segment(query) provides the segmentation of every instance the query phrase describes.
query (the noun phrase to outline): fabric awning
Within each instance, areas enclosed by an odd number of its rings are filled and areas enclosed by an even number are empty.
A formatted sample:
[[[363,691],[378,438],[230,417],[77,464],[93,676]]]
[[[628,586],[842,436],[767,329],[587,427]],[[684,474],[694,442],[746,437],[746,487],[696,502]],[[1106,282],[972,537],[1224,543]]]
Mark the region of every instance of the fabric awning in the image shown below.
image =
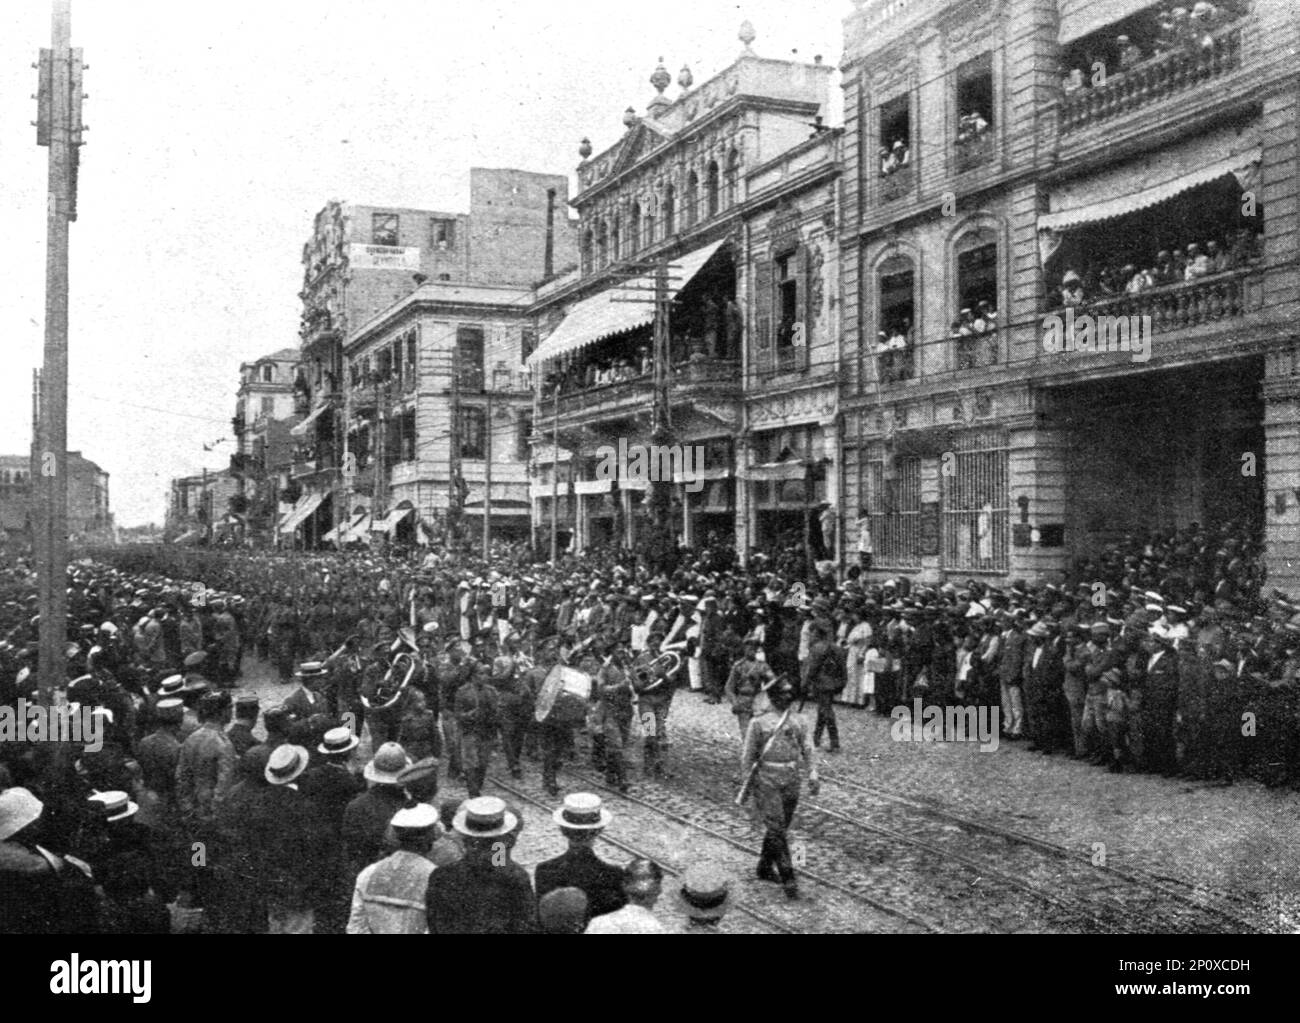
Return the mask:
[[[1064,46],[1099,29],[1128,17],[1136,9],[1130,0],[1061,0],[1058,40]]]
[[[290,429],[290,434],[295,437],[300,437],[305,436],[310,428],[319,417],[326,411],[332,407],[332,403],[326,402],[317,407],[299,423]]]
[[[355,515],[349,520],[336,527],[322,538],[327,542],[334,542],[341,546],[351,541],[357,537],[358,532],[364,533],[365,525],[370,519],[369,514],[364,512]]]
[[[574,493],[580,495],[602,494],[612,492],[612,480],[576,480],[573,485]],[[565,489],[561,487],[562,495]]]
[[[1193,188],[1229,174],[1236,175],[1243,189],[1248,187],[1261,158],[1261,145],[1257,133],[1227,128],[1130,161],[1111,171],[1068,182],[1052,190],[1049,199],[1049,212],[1038,218],[1038,231],[1055,232],[1128,214],[1157,204]]]
[[[302,494],[289,510],[282,515],[277,525],[277,530],[283,530],[285,526],[306,504],[310,496],[309,494]]]
[[[802,480],[806,478],[808,468],[805,463],[798,461],[781,462],[757,464],[742,469],[740,475],[742,479],[753,481],[771,481]]]
[[[279,532],[283,534],[292,533],[318,508],[329,492],[321,492],[305,495],[280,525]]]
[[[185,544],[194,542],[199,538],[200,534],[198,530],[189,530],[174,539],[172,542],[176,544]]]
[[[700,480],[711,481],[729,479],[732,475],[732,469],[728,466],[718,466],[716,467],[696,470],[690,477],[680,472],[674,474],[673,483],[689,483]]]
[[[374,519],[370,526],[370,532],[379,532],[387,534],[391,534],[399,522],[415,510],[411,507],[394,509],[381,519]]]
[[[652,323],[654,318],[653,294],[645,289],[654,287],[654,275],[645,275],[624,284],[614,286],[574,304],[555,330],[544,340],[525,362],[530,369],[561,355],[573,352],[603,338]],[[670,262],[668,293],[673,298],[697,274],[725,242],[721,239]]]
[[[370,513],[364,513],[356,518],[347,528],[345,532],[340,536],[340,543],[345,544],[364,539],[368,535],[372,521]]]

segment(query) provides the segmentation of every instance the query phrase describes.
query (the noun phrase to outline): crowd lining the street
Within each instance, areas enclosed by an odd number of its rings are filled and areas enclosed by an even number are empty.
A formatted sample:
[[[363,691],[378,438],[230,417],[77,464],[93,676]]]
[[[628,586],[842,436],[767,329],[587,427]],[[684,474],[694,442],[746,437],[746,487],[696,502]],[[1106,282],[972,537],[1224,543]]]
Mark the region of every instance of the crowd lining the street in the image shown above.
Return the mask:
[[[626,791],[637,737],[646,776],[672,777],[671,709],[678,688],[734,711],[743,769],[756,771],[756,809],[766,831],[758,875],[799,896],[786,838],[803,775],[816,787],[818,748],[840,752],[836,704],[857,704],[884,716],[912,703],[997,707],[1005,738],[1109,768],[1228,785],[1247,773],[1272,786],[1300,784],[1300,607],[1264,585],[1259,543],[1245,526],[1191,526],[1113,543],[1061,583],[915,585],[908,577],[868,581],[869,557],[839,577],[828,562],[807,573],[798,547],[750,555],[745,569],[729,547],[683,551],[677,568],[652,573],[630,550],[599,550],[538,563],[525,545],[496,544],[488,559],[466,549],[393,556],[119,548],[70,569],[67,703],[93,708],[105,728],[102,749],[72,749],[45,743],[0,742],[0,931],[150,931],[295,932],[650,929],[664,874],[648,860],[620,870],[597,859],[591,844],[610,816],[593,793],[569,793],[554,815],[571,851],[533,879],[509,857],[525,814],[482,790],[496,755],[515,779],[537,758],[546,792],[559,798],[559,766],[588,755],[613,791]],[[29,560],[15,560],[0,579],[0,705],[38,700],[34,579]],[[235,690],[248,656],[265,657],[295,690],[277,707]],[[593,680],[587,699],[561,700],[540,724],[533,713],[553,667],[564,662]],[[676,889],[677,903],[702,912],[729,903],[728,881],[700,864]],[[817,709],[812,729],[784,711],[799,694]],[[438,801],[440,779],[463,782],[469,799]],[[388,676],[395,651],[410,656]],[[372,756],[356,762],[364,737]]]

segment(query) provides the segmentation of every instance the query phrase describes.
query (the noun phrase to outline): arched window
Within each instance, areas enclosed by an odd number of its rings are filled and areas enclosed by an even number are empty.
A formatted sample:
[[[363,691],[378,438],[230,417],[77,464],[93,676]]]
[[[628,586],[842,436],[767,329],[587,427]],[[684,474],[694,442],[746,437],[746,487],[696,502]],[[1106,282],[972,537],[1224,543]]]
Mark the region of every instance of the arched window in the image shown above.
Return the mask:
[[[593,234],[590,228],[582,236],[580,251],[580,258],[582,270],[584,274],[590,273],[592,269]]]
[[[729,154],[727,160],[725,184],[725,198],[727,206],[733,206],[739,201],[740,155],[737,149],[732,149]]]
[[[597,222],[595,241],[595,252],[596,266],[601,267],[605,266],[608,262],[608,243],[606,226],[603,220]]]
[[[615,216],[612,221],[610,232],[610,259],[615,260],[620,259],[623,254],[621,246],[621,226],[619,217]]]
[[[662,237],[667,238],[676,233],[676,194],[675,187],[670,184],[665,188],[662,215],[663,232]]]
[[[628,254],[636,254],[641,249],[641,222],[642,214],[640,202],[633,202],[630,210],[628,240]]]
[[[911,379],[915,374],[915,322],[915,275],[912,261],[907,256],[896,256],[883,262],[877,270],[877,326],[875,342],[872,348],[877,357],[879,380],[884,384]]]
[[[698,218],[699,206],[699,181],[696,173],[693,169],[689,174],[687,180],[683,218],[683,224],[688,227],[694,224]]]
[[[706,172],[706,217],[716,216],[719,210],[719,169],[716,161],[709,161]]]

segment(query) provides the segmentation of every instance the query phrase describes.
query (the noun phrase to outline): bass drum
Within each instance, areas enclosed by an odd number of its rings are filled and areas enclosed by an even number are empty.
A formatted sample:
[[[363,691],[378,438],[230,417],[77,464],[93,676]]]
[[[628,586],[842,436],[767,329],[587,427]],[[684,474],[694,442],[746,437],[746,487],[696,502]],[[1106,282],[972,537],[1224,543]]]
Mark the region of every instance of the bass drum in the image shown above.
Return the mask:
[[[557,695],[550,713],[547,717],[547,722],[570,726],[580,726],[585,723],[589,708],[588,701],[571,692],[563,691]]]

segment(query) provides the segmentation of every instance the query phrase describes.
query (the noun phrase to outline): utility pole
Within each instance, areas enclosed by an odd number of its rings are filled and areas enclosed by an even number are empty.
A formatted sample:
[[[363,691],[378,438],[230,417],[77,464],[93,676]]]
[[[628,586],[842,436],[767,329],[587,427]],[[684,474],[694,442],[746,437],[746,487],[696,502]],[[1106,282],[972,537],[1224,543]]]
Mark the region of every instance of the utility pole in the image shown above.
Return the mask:
[[[491,392],[490,388],[485,390],[485,424],[484,503],[482,533],[482,554],[485,561],[489,556],[491,533],[490,519],[491,515],[491,470],[493,454],[492,447],[492,409]]]
[[[52,0],[51,48],[40,53],[37,134],[38,145],[48,147],[47,243],[45,330],[40,414],[42,429],[35,486],[39,487],[38,554],[40,625],[39,695],[42,704],[51,705],[55,689],[66,684],[67,540],[67,398],[68,358],[69,225],[76,217],[78,150],[82,140],[82,51],[71,47],[71,0]]]
[[[553,565],[557,562],[558,544],[558,477],[559,461],[558,457],[559,447],[559,395],[560,389],[558,381],[553,391],[553,432],[551,509],[550,538],[550,560]]]
[[[453,342],[451,365],[451,398],[450,421],[448,525],[448,539],[459,539],[461,517],[463,510],[462,487],[462,462],[460,370],[461,366],[459,336]]]

